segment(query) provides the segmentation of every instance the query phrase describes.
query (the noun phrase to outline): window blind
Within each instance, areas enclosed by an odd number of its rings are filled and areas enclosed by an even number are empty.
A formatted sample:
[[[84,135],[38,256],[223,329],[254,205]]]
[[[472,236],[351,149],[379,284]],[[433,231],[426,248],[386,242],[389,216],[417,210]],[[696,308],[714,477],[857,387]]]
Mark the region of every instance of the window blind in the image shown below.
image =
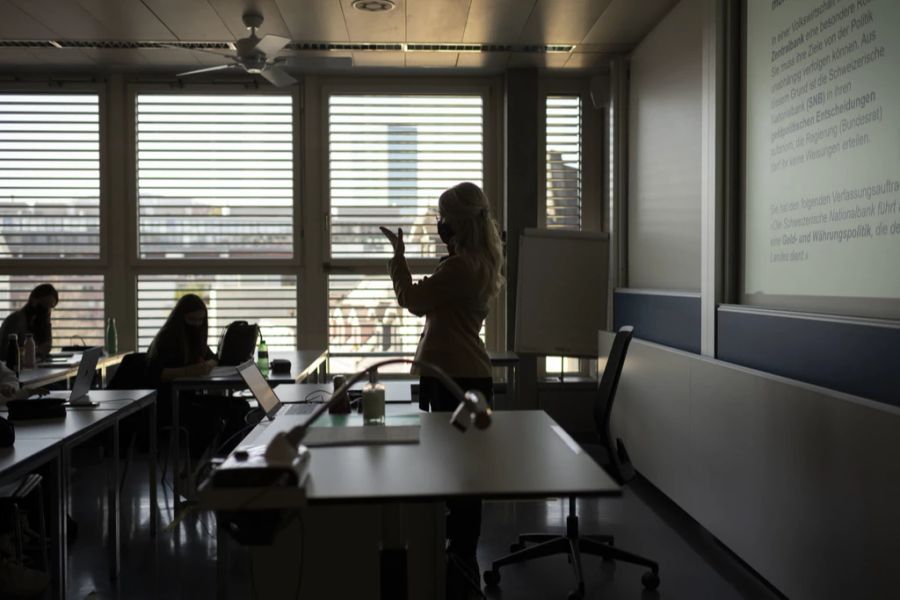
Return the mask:
[[[139,244],[141,258],[291,258],[293,246],[293,103],[290,95],[188,95],[138,94],[136,107]]]
[[[328,281],[329,313],[329,359],[331,372],[354,372],[382,358],[400,355],[410,358],[414,355],[426,318],[416,316],[398,306],[390,276],[355,274],[331,274]],[[409,372],[409,366],[402,365],[396,369],[387,369],[396,372]],[[413,280],[419,280],[424,275],[413,273]],[[481,331],[482,341],[485,335],[484,325]]]
[[[297,277],[285,275],[217,275],[139,275],[137,283],[138,339],[140,348],[145,352],[180,297],[189,293],[198,294],[207,305],[209,322],[209,345],[215,351],[224,328],[233,321],[242,320],[258,324],[270,350],[294,350],[297,346]]]
[[[330,251],[333,258],[382,258],[391,255],[391,248],[379,230],[380,225],[393,229],[403,227],[407,257],[433,257],[445,251],[436,233],[437,201],[442,191],[463,180],[483,185],[484,159],[483,98],[478,95],[331,95],[328,104],[328,155],[330,194]]]
[[[332,372],[353,371],[364,365],[347,355],[366,355],[370,362],[388,355],[411,355],[415,352],[425,319],[415,316],[398,306],[389,277],[357,274],[334,274],[329,276],[329,350]]]
[[[582,199],[582,131],[581,98],[577,96],[547,96],[546,101],[546,127],[545,131],[546,159],[546,227],[551,228],[580,230],[582,221],[581,217]]]
[[[97,94],[39,94],[1,93],[0,98],[0,258],[49,259],[98,258],[100,253],[99,178],[99,103]]]
[[[53,345],[56,349],[69,345],[80,345],[103,346],[105,337],[104,318],[104,279],[102,275],[46,275],[34,276],[0,275],[0,318],[4,318],[10,313],[23,307],[26,303],[32,289],[43,283],[52,283],[59,293],[59,303],[52,312],[51,319],[54,340]]]
[[[573,95],[568,96],[547,96],[545,105],[546,191],[546,227],[552,229],[563,229],[580,230],[582,226],[582,117],[581,97]],[[563,373],[568,374],[580,372],[581,365],[579,359],[548,356],[545,360],[545,370],[548,375]]]

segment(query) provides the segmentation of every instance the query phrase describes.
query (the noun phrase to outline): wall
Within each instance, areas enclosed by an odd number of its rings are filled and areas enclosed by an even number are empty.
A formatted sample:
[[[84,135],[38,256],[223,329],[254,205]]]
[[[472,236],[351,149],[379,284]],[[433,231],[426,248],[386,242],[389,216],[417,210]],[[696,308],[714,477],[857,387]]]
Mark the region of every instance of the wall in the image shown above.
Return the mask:
[[[636,469],[790,599],[895,598],[900,579],[895,563],[900,553],[900,520],[895,516],[900,499],[900,417],[898,408],[635,339],[631,345],[613,411],[614,434],[624,440]],[[601,333],[601,353],[608,352],[613,336]]]
[[[628,182],[628,287],[639,288],[700,291],[701,232],[700,225],[701,191],[701,118],[703,1],[699,0],[682,0],[638,46],[631,56],[630,67],[628,142],[629,175]]]

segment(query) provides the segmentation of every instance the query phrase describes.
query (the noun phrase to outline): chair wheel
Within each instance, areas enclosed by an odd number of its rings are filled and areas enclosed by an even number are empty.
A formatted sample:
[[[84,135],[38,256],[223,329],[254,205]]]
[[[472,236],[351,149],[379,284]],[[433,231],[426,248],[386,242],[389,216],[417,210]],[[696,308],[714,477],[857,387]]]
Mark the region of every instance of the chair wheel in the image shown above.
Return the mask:
[[[514,553],[522,550],[525,548],[525,544],[522,542],[515,542],[511,544],[509,548],[511,553]]]
[[[486,586],[490,587],[494,587],[498,585],[500,581],[500,574],[498,570],[486,570],[483,575],[483,579]]]
[[[654,590],[658,588],[660,580],[657,574],[652,571],[648,571],[642,575],[641,579],[642,583],[646,589],[650,590]]]

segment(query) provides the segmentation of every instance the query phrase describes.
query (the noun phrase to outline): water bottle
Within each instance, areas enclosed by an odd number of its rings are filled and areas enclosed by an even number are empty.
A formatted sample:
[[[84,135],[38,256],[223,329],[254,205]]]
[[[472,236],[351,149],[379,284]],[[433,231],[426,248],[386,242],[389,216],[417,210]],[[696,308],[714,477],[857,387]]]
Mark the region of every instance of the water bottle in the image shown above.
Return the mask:
[[[385,387],[374,379],[374,371],[369,382],[363,387],[361,399],[364,425],[383,425],[385,421]]]
[[[36,367],[36,346],[33,335],[32,333],[26,333],[23,349],[23,357],[21,363],[21,367],[24,369]]]
[[[20,372],[20,354],[18,342],[18,334],[10,334],[8,337],[6,359],[6,364],[8,368],[18,375]]]
[[[109,317],[106,333],[106,351],[108,355],[113,355],[117,353],[117,336],[116,319],[113,317]]]
[[[264,375],[268,375],[269,365],[269,358],[267,345],[264,339],[260,337],[257,353],[257,366]]]

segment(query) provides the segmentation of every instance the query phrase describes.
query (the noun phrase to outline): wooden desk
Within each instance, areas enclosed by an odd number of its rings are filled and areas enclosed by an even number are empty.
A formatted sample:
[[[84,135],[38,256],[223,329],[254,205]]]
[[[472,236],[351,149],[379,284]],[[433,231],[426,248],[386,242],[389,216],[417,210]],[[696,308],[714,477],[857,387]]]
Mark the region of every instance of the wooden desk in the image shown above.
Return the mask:
[[[279,536],[272,548],[254,549],[257,589],[265,598],[287,598],[293,591],[291,580],[297,576],[296,549],[301,541],[305,548],[302,578],[304,596],[367,599],[378,598],[379,547],[407,549],[410,598],[440,598],[443,594],[444,526],[444,500],[453,497],[478,497],[487,499],[542,498],[550,496],[618,496],[622,489],[543,411],[510,411],[495,413],[489,429],[460,432],[450,425],[448,413],[419,413],[421,426],[418,444],[323,447],[311,448],[310,473],[305,491],[306,508],[297,507],[304,522],[301,539],[299,528]],[[289,415],[258,425],[238,447],[266,444],[276,432],[289,430],[304,418]],[[264,493],[254,489],[246,506],[270,505]],[[346,564],[353,564],[353,577],[347,577]]]
[[[151,534],[155,536],[158,517],[156,490],[156,464],[152,457],[156,455],[156,415],[154,390],[92,390],[88,396],[100,406],[68,408],[66,418],[15,421],[16,440],[13,448],[0,450],[0,479],[7,480],[18,478],[48,463],[52,474],[48,483],[48,497],[53,499],[49,530],[54,543],[53,554],[56,562],[55,585],[56,598],[64,598],[66,593],[67,543],[66,516],[72,451],[80,444],[99,435],[105,435],[110,451],[108,470],[108,544],[110,577],[114,579],[118,576],[120,565],[119,454],[119,424],[122,419],[143,410],[149,410],[149,435],[151,459],[148,463],[151,506]]]
[[[226,374],[212,374],[204,376],[177,378],[171,382],[173,436],[170,436],[170,443],[173,468],[173,491],[175,512],[180,508],[182,491],[178,475],[181,451],[180,436],[178,432],[180,427],[179,398],[181,392],[191,390],[213,391],[218,390],[239,390],[247,387],[235,369]],[[270,354],[270,360],[279,359],[288,359],[291,363],[291,372],[283,374],[269,372],[266,378],[270,385],[289,384],[310,380],[315,382],[324,381],[327,370],[328,349],[302,349],[289,352],[274,352]]]

